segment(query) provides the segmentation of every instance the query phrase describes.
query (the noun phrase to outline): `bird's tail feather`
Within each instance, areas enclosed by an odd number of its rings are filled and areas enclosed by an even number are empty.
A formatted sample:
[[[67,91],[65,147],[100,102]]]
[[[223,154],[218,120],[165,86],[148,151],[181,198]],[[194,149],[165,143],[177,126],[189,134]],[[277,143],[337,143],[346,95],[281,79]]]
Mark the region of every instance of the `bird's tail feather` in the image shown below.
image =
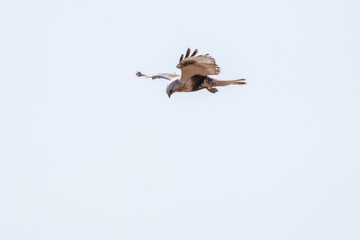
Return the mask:
[[[220,86],[235,85],[239,85],[246,84],[245,79],[237,79],[237,80],[221,81],[217,80],[213,80],[214,84],[214,86]]]

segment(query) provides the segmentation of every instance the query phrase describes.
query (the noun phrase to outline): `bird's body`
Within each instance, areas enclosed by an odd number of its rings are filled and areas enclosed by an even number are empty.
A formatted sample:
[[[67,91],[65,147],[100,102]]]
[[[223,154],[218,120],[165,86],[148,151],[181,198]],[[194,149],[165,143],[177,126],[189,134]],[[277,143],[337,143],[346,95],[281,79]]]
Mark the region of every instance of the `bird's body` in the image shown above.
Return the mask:
[[[215,87],[219,86],[236,85],[245,84],[244,79],[233,80],[229,81],[221,81],[208,77],[208,75],[215,75],[219,74],[220,70],[216,63],[214,59],[208,55],[204,55],[194,56],[198,53],[196,49],[190,57],[190,49],[188,49],[186,55],[182,55],[178,64],[177,68],[181,69],[181,76],[174,74],[169,74],[165,73],[154,75],[145,75],[140,72],[135,73],[139,77],[146,77],[154,79],[161,78],[166,79],[170,81],[167,86],[166,91],[169,97],[175,92],[190,92],[197,91],[203,89],[207,89],[210,93],[215,93],[218,91]]]

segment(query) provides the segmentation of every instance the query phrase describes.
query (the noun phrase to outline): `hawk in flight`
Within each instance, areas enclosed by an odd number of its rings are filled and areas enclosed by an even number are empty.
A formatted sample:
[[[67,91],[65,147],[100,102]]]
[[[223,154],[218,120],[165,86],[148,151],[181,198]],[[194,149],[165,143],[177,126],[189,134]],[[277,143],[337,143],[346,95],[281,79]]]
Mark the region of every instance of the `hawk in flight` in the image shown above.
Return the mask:
[[[181,76],[174,74],[162,73],[154,75],[146,75],[139,72],[135,73],[139,77],[145,77],[155,79],[161,78],[166,79],[170,81],[166,88],[166,92],[169,97],[175,92],[191,92],[200,90],[205,89],[212,93],[216,93],[218,91],[215,87],[225,86],[230,85],[237,85],[246,84],[244,79],[233,80],[227,81],[221,81],[213,79],[208,75],[219,75],[220,69],[217,65],[214,58],[213,58],[207,54],[205,55],[200,55],[196,56],[198,50],[196,49],[190,56],[190,47],[184,56],[184,54],[181,55],[180,60],[177,66],[175,66],[181,70]]]

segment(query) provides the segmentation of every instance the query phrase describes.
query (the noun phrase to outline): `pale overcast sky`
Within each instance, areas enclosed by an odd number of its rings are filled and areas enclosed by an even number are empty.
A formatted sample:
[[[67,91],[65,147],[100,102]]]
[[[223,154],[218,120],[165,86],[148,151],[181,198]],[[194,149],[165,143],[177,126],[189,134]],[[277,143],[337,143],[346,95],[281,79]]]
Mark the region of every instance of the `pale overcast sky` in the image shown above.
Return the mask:
[[[360,55],[360,2],[355,0],[329,1],[322,0],[284,1],[197,1],[193,0],[123,1],[106,0],[98,1],[49,1],[1,0],[0,5],[0,239],[13,240],[115,239],[138,240],[151,239],[155,240],[244,239],[249,240],[360,239],[360,155],[359,151]],[[136,78],[135,73],[179,72],[176,65],[180,56],[188,47],[199,49],[199,54],[211,54],[222,69],[218,79],[247,78],[248,85],[220,88],[215,95],[203,90],[193,93],[174,93],[170,100],[165,93],[167,81]]]

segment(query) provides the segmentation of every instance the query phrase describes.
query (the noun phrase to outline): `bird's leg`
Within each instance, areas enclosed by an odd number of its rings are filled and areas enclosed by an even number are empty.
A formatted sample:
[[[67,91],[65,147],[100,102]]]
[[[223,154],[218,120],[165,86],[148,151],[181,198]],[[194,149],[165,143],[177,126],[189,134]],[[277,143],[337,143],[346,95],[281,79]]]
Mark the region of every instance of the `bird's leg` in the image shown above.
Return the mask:
[[[208,87],[206,88],[209,92],[214,93],[218,92],[218,89],[212,87]]]
[[[203,84],[201,85],[205,88],[210,92],[212,93],[216,93],[218,90],[212,86],[214,86],[214,81],[210,78],[206,78]]]

